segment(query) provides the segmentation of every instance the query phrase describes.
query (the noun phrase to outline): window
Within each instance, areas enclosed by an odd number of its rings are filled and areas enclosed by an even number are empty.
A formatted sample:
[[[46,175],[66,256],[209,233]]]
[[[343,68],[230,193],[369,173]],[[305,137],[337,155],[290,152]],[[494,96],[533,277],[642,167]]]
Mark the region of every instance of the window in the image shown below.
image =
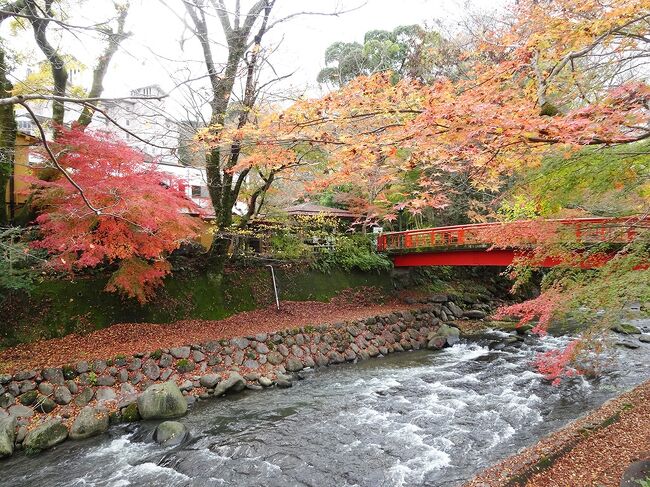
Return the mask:
[[[197,186],[193,185],[191,187],[191,196],[194,198],[200,198],[202,195],[201,186]]]

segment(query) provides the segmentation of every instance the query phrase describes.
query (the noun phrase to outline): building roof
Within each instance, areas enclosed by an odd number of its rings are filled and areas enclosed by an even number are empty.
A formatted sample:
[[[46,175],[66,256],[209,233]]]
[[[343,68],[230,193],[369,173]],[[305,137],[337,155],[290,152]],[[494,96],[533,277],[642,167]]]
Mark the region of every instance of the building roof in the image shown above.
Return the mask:
[[[360,216],[347,210],[322,206],[309,203],[303,203],[301,204],[285,208],[285,211],[291,216],[312,216],[321,214],[327,216],[331,216],[339,218],[356,218]]]

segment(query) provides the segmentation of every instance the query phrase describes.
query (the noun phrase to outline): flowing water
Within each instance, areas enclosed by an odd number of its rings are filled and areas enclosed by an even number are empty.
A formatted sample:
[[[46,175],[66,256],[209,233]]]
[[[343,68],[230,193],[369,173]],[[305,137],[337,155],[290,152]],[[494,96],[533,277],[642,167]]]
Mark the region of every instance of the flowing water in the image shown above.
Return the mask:
[[[535,353],[562,345],[567,338],[527,338],[526,343],[491,351],[487,344],[503,335],[495,331],[489,336],[436,352],[423,351],[397,354],[379,359],[304,372],[292,389],[242,393],[227,398],[198,403],[182,421],[192,430],[192,438],[181,446],[165,449],[150,441],[155,422],[113,427],[107,435],[79,442],[67,442],[34,458],[20,454],[0,463],[1,486],[280,486],[457,486],[484,468],[528,445],[614,396],[650,377],[649,344],[635,350],[618,349],[621,361],[598,380],[574,378],[558,387],[549,386],[529,365]]]

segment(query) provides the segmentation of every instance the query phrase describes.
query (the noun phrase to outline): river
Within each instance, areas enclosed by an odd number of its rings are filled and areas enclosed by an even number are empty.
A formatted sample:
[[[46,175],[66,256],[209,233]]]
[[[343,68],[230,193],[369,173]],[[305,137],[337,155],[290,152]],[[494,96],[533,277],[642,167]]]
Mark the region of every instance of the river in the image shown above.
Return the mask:
[[[599,379],[574,378],[557,387],[549,385],[529,365],[536,352],[563,345],[567,338],[527,338],[525,343],[491,351],[488,344],[504,335],[497,332],[438,352],[423,351],[394,354],[384,358],[303,372],[303,380],[296,381],[293,388],[249,392],[196,404],[182,420],[192,431],[192,439],[176,448],[163,448],[150,441],[155,422],[112,427],[107,435],[79,442],[69,441],[34,458],[19,454],[0,463],[1,483],[4,487],[32,485],[41,487],[56,486],[333,486],[458,486],[482,469],[527,446],[605,401],[650,377],[649,344],[637,350],[616,349],[620,362]]]

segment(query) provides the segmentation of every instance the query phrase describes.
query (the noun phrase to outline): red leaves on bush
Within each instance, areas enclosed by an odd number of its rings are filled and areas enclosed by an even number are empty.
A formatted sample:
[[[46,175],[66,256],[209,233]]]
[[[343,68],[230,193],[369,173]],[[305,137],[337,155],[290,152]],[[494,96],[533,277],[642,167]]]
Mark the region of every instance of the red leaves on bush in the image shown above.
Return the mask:
[[[552,385],[559,385],[563,377],[571,377],[579,374],[579,371],[570,365],[576,355],[577,351],[578,340],[574,340],[567,345],[563,350],[552,350],[538,354],[534,363],[538,371],[548,380],[552,381]]]
[[[536,298],[520,303],[499,308],[493,317],[496,319],[501,319],[508,316],[515,316],[521,318],[518,327],[539,317],[538,324],[533,328],[532,332],[542,335],[546,333],[547,328],[554,313],[565,299],[560,291],[555,289],[552,289],[544,292]]]

